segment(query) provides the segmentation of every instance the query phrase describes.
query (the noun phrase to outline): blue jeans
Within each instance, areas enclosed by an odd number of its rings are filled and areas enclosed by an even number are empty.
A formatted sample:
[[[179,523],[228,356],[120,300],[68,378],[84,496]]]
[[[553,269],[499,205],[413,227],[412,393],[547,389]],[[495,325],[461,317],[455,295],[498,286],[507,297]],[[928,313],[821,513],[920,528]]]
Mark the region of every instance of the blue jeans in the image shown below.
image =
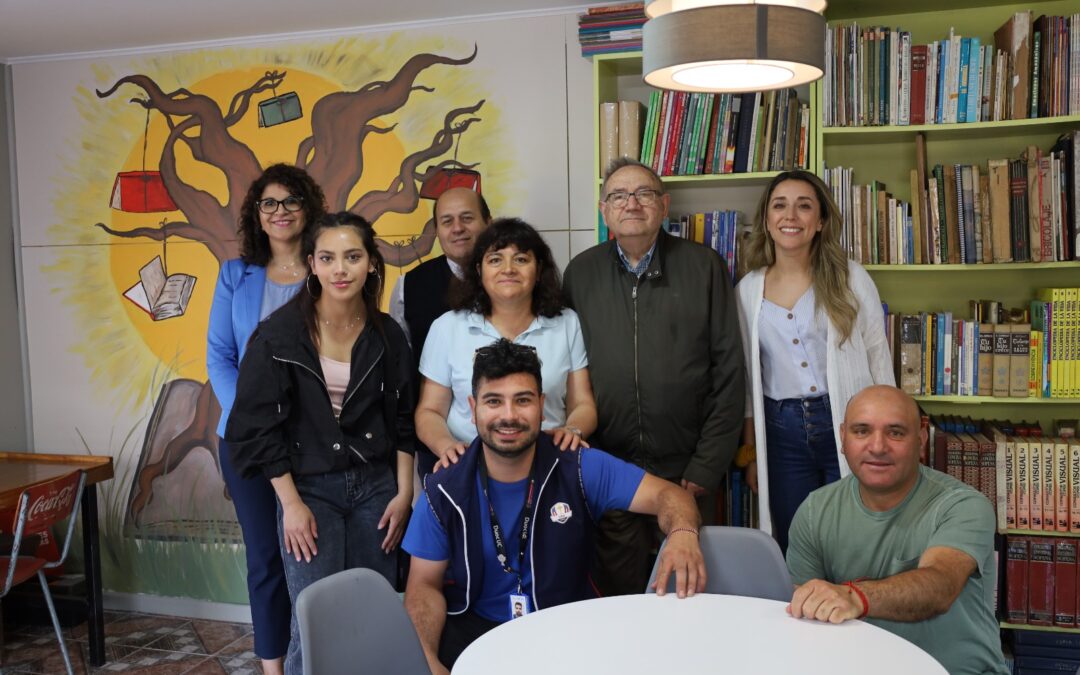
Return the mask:
[[[388,463],[378,462],[339,472],[293,477],[298,493],[315,518],[318,535],[316,543],[318,552],[310,562],[298,561],[285,551],[281,529],[282,508],[277,506],[280,553],[284,561],[289,593],[294,606],[300,592],[314,582],[343,570],[355,568],[368,568],[380,573],[393,585],[396,576],[397,552],[385,555],[380,547],[387,531],[376,529],[389,501],[397,494],[397,483]],[[291,639],[285,661],[285,672],[289,675],[300,675],[302,671],[301,643],[297,619],[293,611],[291,623]]]
[[[816,398],[775,400],[764,397],[764,409],[769,485],[769,503],[775,536],[782,550],[786,553],[789,529],[796,511],[810,492],[839,479],[840,475],[829,398],[827,394]]]
[[[218,438],[218,452],[222,474],[237,515],[244,541],[247,567],[247,582],[254,634],[254,653],[262,659],[275,659],[285,656],[289,642],[291,606],[282,559],[279,551],[278,520],[274,516],[277,502],[274,490],[268,479],[261,475],[250,479],[241,478],[233,467],[229,448],[224,439]]]

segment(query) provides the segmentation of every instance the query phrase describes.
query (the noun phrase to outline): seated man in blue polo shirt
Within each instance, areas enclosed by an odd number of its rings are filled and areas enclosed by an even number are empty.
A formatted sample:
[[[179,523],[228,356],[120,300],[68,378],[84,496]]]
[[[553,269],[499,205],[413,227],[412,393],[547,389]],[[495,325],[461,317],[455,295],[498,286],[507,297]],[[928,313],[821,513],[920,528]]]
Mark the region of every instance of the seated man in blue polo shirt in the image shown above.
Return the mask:
[[[704,590],[705,568],[698,540],[699,513],[691,496],[679,486],[646,473],[642,469],[594,449],[559,452],[548,434],[540,433],[543,407],[540,364],[534,349],[502,339],[476,351],[470,405],[479,436],[457,462],[428,476],[402,545],[412,557],[404,604],[414,623],[433,673],[445,673],[469,643],[499,624],[540,609],[597,596],[588,578],[594,525],[606,509],[618,509],[655,515],[669,540],[660,557],[655,591],[662,596],[673,573],[679,598]]]

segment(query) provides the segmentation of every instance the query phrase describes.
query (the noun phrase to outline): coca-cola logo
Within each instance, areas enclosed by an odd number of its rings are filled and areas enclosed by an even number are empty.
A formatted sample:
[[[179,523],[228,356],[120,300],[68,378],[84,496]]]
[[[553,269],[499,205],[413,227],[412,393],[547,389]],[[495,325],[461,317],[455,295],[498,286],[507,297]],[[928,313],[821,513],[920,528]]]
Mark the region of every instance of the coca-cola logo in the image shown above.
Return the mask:
[[[71,509],[73,504],[76,490],[75,486],[68,486],[57,492],[51,495],[38,497],[30,506],[28,514],[28,519],[34,519],[44,514],[59,510],[67,511]]]

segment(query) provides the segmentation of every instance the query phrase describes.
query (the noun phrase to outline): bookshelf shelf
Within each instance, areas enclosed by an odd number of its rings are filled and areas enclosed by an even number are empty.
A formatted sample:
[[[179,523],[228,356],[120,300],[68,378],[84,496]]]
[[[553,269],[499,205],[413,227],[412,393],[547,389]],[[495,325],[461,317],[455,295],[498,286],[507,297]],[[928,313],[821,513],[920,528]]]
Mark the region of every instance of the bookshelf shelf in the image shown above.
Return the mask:
[[[918,395],[913,397],[917,402],[959,404],[964,405],[978,405],[987,404],[1006,405],[1041,404],[1080,405],[1080,399],[1074,398],[1022,398],[979,396],[935,395]]]
[[[961,264],[921,264],[917,265],[905,264],[868,264],[863,267],[869,271],[878,272],[921,273],[919,274],[942,272],[1009,272],[1052,271],[1072,268],[1080,272],[1080,261],[1062,261],[1058,262],[1023,263]]]
[[[964,136],[983,137],[989,132],[1016,130],[1025,132],[1030,131],[1044,131],[1049,127],[1060,126],[1065,127],[1080,124],[1080,115],[1040,118],[953,124],[931,124],[900,126],[859,126],[847,127],[835,126],[822,128],[822,134],[828,136],[873,136],[877,140],[885,140],[888,136],[906,137],[920,132],[929,137],[936,136],[944,136],[960,138]]]
[[[780,171],[770,171],[768,172],[753,172],[718,174],[678,175],[662,176],[662,182],[666,185],[677,185],[681,187],[690,187],[715,185],[719,183],[726,184],[758,184],[763,185],[777,175]],[[598,185],[602,185],[603,179],[597,178]]]
[[[1022,529],[1007,529],[1005,533],[1011,535],[1038,536],[1061,538],[1080,538],[1080,533]]]
[[[1000,627],[1005,629],[1047,632],[1066,633],[1071,633],[1075,634],[1080,633],[1080,628],[1072,628],[1056,626],[1045,626],[1022,624],[1016,624],[1005,622],[1000,622]]]

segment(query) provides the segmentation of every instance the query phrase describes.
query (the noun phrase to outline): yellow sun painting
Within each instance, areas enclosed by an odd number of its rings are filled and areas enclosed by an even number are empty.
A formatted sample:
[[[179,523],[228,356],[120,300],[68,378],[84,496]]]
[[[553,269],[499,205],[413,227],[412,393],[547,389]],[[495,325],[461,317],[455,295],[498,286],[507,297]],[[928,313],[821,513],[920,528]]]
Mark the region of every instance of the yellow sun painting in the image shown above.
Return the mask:
[[[233,154],[250,152],[261,167],[276,162],[308,164],[309,171],[328,156],[357,155],[363,164],[354,181],[335,169],[320,179],[333,209],[367,210],[381,239],[404,253],[388,263],[383,306],[399,274],[417,263],[412,242],[430,230],[431,201],[394,198],[392,207],[376,208],[381,201],[371,199],[452,158],[481,172],[485,186],[497,186],[512,167],[499,154],[503,131],[498,112],[483,91],[484,73],[468,64],[476,46],[434,37],[408,39],[396,33],[380,40],[351,38],[324,44],[207,51],[143,58],[122,72],[97,67],[94,84],[78,91],[75,102],[83,122],[80,146],[69,161],[54,203],[59,220],[49,230],[54,243],[94,245],[61,247],[57,259],[46,269],[85,330],[74,349],[82,355],[96,382],[112,398],[138,405],[157,395],[153,388],[174,377],[205,381],[206,327],[220,260],[236,254],[235,223],[219,215],[212,228],[192,210],[141,212],[109,208],[114,182],[119,172],[169,170],[163,161],[171,136],[175,177],[191,191],[191,200],[209,199],[222,214],[238,209],[244,194],[220,163],[206,160],[214,126],[180,114],[195,102],[213,102]],[[388,105],[370,117],[363,135],[325,138],[330,116],[317,117],[315,104],[346,92],[387,90],[419,54],[442,58],[418,69],[400,105]],[[194,277],[190,298],[180,315],[157,320],[137,300],[140,270],[160,257],[164,274]],[[260,127],[258,103],[293,93],[301,108],[297,120]],[[206,238],[180,226],[168,237],[154,236],[177,224],[204,227],[214,235]],[[440,253],[429,235],[423,258]],[[405,169],[412,156],[421,158],[414,171]],[[500,195],[484,192],[490,203],[498,204]],[[252,93],[238,106],[238,95],[247,89]],[[136,99],[165,102],[144,107]],[[147,81],[158,88],[158,100],[153,97]]]

